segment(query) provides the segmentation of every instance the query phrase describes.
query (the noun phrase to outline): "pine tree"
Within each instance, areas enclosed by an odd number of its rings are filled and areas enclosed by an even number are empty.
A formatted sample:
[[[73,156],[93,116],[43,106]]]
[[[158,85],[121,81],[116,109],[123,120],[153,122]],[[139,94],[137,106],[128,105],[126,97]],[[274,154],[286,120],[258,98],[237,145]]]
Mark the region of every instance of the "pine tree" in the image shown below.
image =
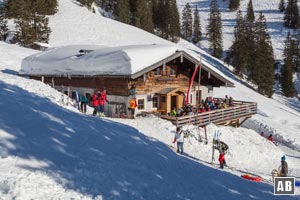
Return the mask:
[[[285,1],[284,0],[280,0],[279,5],[279,10],[280,12],[284,12],[285,10]]]
[[[229,49],[229,52],[227,56],[226,61],[227,62],[235,67],[235,71],[238,75],[247,74],[249,50],[247,47],[247,37],[245,23],[240,9],[237,13],[235,30],[234,31],[234,37],[235,37],[232,45]]]
[[[28,46],[34,43],[35,42],[39,42],[48,43],[49,37],[51,31],[49,27],[48,26],[48,19],[46,16],[38,14],[38,12],[43,5],[40,4],[44,2],[42,2],[38,0],[34,0],[28,1],[20,0],[18,1],[22,1],[24,10],[18,14],[18,16],[15,20],[17,34],[16,36],[21,46]]]
[[[288,0],[287,6],[285,11],[284,20],[284,24],[286,27],[296,29],[300,27],[299,11],[298,8],[297,4],[297,0]]]
[[[200,17],[199,12],[197,6],[196,7],[194,13],[194,20],[193,27],[194,25],[193,34],[193,43],[195,44],[199,42],[200,41],[201,41],[202,34],[201,29]]]
[[[184,8],[182,14],[182,23],[181,28],[182,34],[182,38],[186,39],[187,41],[191,41],[192,37],[193,29],[193,23],[192,25],[193,20],[192,15],[192,11],[189,3],[187,3]]]
[[[152,6],[151,1],[145,0],[138,0],[140,1],[136,1],[136,5],[135,26],[139,28],[140,28],[149,32],[153,32],[154,27],[152,15]]]
[[[95,1],[93,0],[77,0],[78,2],[82,4],[82,6],[84,6],[88,8],[89,9],[91,9],[92,3]]]
[[[240,0],[230,0],[229,5],[229,9],[230,11],[234,11],[238,9],[240,4]]]
[[[0,41],[4,41],[6,36],[7,30],[8,32],[7,21],[6,16],[5,7],[0,5]]]
[[[267,33],[267,29],[266,20],[264,16],[261,11],[255,27],[255,42],[256,46],[255,51],[255,67],[253,71],[251,71],[251,79],[256,83],[258,87],[258,91],[262,94],[266,95],[269,97],[271,97],[273,93],[274,75],[274,63],[275,65],[273,50],[271,40],[269,34]]]
[[[256,21],[255,20],[255,17],[253,7],[252,0],[249,0],[249,2],[247,8],[247,12],[246,17],[247,21],[252,22]]]
[[[281,89],[285,96],[290,97],[294,96],[295,94],[295,89],[294,87],[292,74],[293,56],[294,52],[293,51],[294,43],[290,35],[290,33],[288,33],[288,35],[285,41],[284,53],[283,54],[284,60],[284,64],[282,68],[281,69],[281,80],[280,78],[281,84]]]
[[[296,72],[300,72],[300,32],[299,30],[295,37],[294,53],[293,66],[293,71]]]
[[[162,26],[164,26],[160,29],[162,29],[164,34],[163,37],[164,38],[171,41],[176,42],[178,41],[180,33],[180,29],[179,14],[177,7],[176,0],[166,0],[163,8],[165,9],[162,12],[161,16],[165,16],[162,18],[164,18]]]
[[[211,50],[214,57],[221,58],[222,56],[223,50],[223,46],[222,41],[223,43],[222,34],[222,27],[221,16],[217,2],[217,0],[212,0],[210,7],[210,13],[209,20],[207,28],[207,32],[209,44]]]
[[[35,0],[21,0],[15,1],[17,0],[6,0],[7,16],[9,18],[16,18],[21,15],[22,15],[23,12],[25,12],[24,7],[25,9],[24,5],[29,4]],[[36,6],[39,6],[39,9],[36,10],[37,14],[44,15],[52,15],[56,13],[57,11],[57,7],[58,5],[57,0],[39,0]]]
[[[119,0],[117,5],[116,12],[116,17],[118,21],[128,24],[130,23],[130,7],[129,0]]]

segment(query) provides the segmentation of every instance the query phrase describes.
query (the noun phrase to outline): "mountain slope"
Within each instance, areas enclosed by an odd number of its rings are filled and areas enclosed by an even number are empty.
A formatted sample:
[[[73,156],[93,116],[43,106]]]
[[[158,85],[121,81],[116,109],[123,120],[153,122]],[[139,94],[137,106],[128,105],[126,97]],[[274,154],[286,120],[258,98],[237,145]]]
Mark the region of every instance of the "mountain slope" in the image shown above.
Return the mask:
[[[155,43],[160,44],[171,44],[170,42],[135,27],[127,25],[91,12],[87,8],[79,6],[75,1],[67,0],[59,0],[59,5],[57,14],[49,17],[49,25],[51,28],[51,32],[49,44],[53,46],[76,44],[94,44],[112,46],[116,46],[138,44],[151,44]]]

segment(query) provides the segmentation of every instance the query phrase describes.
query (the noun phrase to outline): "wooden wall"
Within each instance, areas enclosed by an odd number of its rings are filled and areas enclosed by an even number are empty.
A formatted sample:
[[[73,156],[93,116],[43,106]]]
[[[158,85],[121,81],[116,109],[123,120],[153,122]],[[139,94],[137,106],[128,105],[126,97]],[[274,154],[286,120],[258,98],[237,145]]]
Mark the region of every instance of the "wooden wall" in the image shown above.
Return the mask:
[[[125,78],[111,78],[97,77],[93,78],[87,77],[71,77],[71,79],[70,79],[66,77],[45,77],[44,80],[45,83],[52,85],[52,78],[55,86],[76,87],[81,87],[90,88],[96,90],[101,90],[105,89],[107,90],[107,94],[112,95],[128,96],[129,85],[128,87],[128,85],[129,79]],[[32,76],[31,78],[38,80],[41,80],[41,77]]]

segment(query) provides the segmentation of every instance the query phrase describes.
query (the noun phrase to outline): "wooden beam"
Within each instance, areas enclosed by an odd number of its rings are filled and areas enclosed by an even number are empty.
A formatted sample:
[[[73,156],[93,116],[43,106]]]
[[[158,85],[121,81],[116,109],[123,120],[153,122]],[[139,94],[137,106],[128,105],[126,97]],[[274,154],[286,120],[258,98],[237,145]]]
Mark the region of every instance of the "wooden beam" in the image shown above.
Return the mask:
[[[245,117],[238,125],[239,128],[247,119],[251,118],[251,116],[249,117]]]

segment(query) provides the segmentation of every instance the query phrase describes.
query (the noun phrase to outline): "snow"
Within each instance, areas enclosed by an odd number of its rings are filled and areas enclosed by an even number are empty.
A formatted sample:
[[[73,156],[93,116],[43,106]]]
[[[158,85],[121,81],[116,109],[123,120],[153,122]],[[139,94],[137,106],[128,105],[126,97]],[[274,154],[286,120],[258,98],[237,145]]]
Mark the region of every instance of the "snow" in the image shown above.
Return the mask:
[[[203,61],[212,65],[224,74],[235,84],[235,88],[221,88],[214,90],[214,97],[223,97],[227,94],[237,100],[258,102],[258,114],[247,120],[243,128],[235,128],[211,125],[207,127],[208,144],[197,142],[198,133],[203,137],[203,131],[189,125],[183,128],[191,131],[193,136],[187,138],[184,145],[185,155],[179,157],[170,147],[175,128],[170,122],[151,116],[134,120],[124,119],[100,119],[90,116],[91,108],[85,116],[72,106],[62,105],[62,94],[41,82],[17,76],[23,58],[38,52],[0,42],[0,200],[51,199],[200,199],[300,199],[298,187],[296,197],[274,196],[270,173],[279,166],[281,155],[286,154],[290,175],[300,179],[299,151],[300,147],[300,117],[299,112],[300,102],[293,99],[286,99],[276,93],[271,100],[257,93],[246,83],[236,78],[228,69],[223,66],[223,62],[211,57],[202,50],[182,40],[179,45],[201,54]],[[171,44],[162,39],[140,30],[91,13],[71,1],[60,0],[59,13],[49,19],[53,33],[50,40],[50,46],[58,46],[74,44],[92,44],[112,46],[146,44]],[[229,152],[225,157],[230,168],[220,170],[210,165],[211,157],[211,141],[216,128],[222,131],[221,139],[229,145]],[[264,183],[255,183],[241,179],[240,175],[246,172],[264,177]],[[273,133],[279,145],[275,146],[259,135],[262,130],[266,135]],[[203,10],[208,2],[203,1]],[[81,17],[78,13],[84,13]]]
[[[66,107],[60,104],[60,93],[49,86],[37,81],[22,78],[15,75],[0,73],[0,94],[2,98],[0,105],[1,120],[0,125],[0,142],[1,152],[0,167],[1,171],[0,184],[1,199],[161,199],[197,199],[201,196],[210,199],[249,199],[249,197],[257,199],[279,199],[271,193],[273,188],[267,184],[253,183],[219,170],[210,168],[192,156],[180,157],[165,144],[157,140],[151,133],[163,134],[167,145],[172,139],[174,128],[170,123],[157,118],[143,118],[136,120],[120,120],[100,119],[87,115],[81,114],[72,107]],[[186,142],[187,153],[195,147],[194,152],[200,152],[197,147]],[[263,146],[271,147],[266,141],[258,138]],[[8,106],[4,102],[9,102],[14,98],[14,106]],[[209,148],[207,144],[206,151],[203,147],[203,156]],[[270,149],[270,154],[275,147]],[[230,163],[230,156],[227,161]],[[209,129],[214,129],[213,125]],[[272,156],[280,155],[279,153]]]
[[[52,48],[43,52],[35,54],[24,59],[20,73],[22,74],[41,75],[59,75],[63,74],[78,75],[131,75],[144,69],[174,54],[180,50],[174,45],[135,45],[114,47],[79,45],[71,45],[60,47]],[[79,55],[79,50],[94,50],[83,55]]]
[[[120,46],[142,44],[172,44],[172,43],[147,32],[132,26],[127,25],[91,12],[87,8],[79,6],[75,1],[67,0],[58,0],[59,6],[58,13],[53,16],[49,16],[49,25],[51,28],[51,32],[49,44],[54,47],[63,45],[84,44],[82,45],[90,44],[94,44],[110,46]]]

